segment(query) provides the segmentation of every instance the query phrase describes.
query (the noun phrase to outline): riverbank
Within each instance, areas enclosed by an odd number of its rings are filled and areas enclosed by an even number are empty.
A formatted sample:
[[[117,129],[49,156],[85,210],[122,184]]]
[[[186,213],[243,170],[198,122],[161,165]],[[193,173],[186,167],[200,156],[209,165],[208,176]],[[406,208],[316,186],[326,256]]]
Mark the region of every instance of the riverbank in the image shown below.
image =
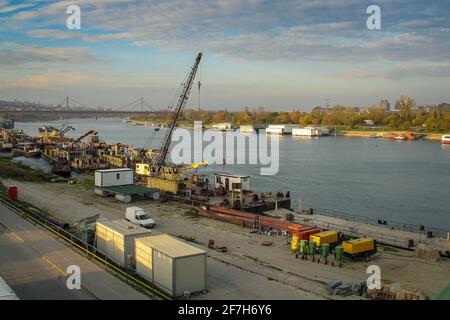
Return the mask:
[[[151,121],[130,119],[128,123],[132,126],[155,126],[160,127],[163,123],[165,126],[165,122],[156,120]],[[192,122],[183,122],[178,124],[178,128],[193,129],[194,127],[194,123]],[[205,129],[211,129],[213,125],[203,125]]]
[[[221,299],[236,297],[251,299],[262,297],[270,299],[306,297],[310,299],[335,299],[339,297],[329,295],[325,288],[326,280],[336,280],[349,282],[366,281],[367,277],[366,270],[368,263],[361,261],[346,261],[342,268],[296,259],[290,253],[289,246],[284,238],[250,233],[248,229],[228,223],[186,214],[188,207],[175,202],[163,203],[139,200],[133,204],[149,212],[157,223],[154,232],[165,233],[192,239],[208,252],[208,258],[218,264],[223,272],[221,277],[216,276],[209,281],[209,293],[202,297],[208,299],[214,298]],[[3,179],[5,185],[18,185],[19,199],[33,204],[57,218],[72,224],[79,220],[99,213],[106,219],[122,219],[127,205],[118,202],[111,198],[97,197],[92,190],[84,190],[75,185],[27,182]],[[440,291],[450,277],[450,264],[447,258],[436,262],[415,258],[413,252],[379,246],[379,253],[373,262],[382,269],[382,280],[399,282],[418,289],[431,297]],[[215,246],[227,246],[228,252],[219,252],[206,248],[210,239],[215,241]],[[268,241],[272,242],[270,246],[262,245]],[[354,299],[360,297],[350,296],[344,299]],[[249,280],[253,284],[247,286]]]
[[[372,130],[369,128],[366,130],[345,130],[337,129],[335,134],[333,126],[328,128],[332,131],[330,135],[342,136],[342,137],[365,138],[389,138],[393,135],[400,136],[406,136],[409,131],[393,130],[379,131],[381,130]],[[160,126],[164,122],[155,120],[153,121],[140,120],[130,119],[129,123],[133,126]],[[413,133],[422,140],[440,141],[443,133]],[[180,123],[178,127],[189,129],[193,129],[194,127],[193,122],[186,122],[184,123]],[[213,125],[207,124],[203,126],[206,129],[211,129]]]
[[[46,173],[43,171],[34,169],[28,166],[13,162],[9,159],[0,158],[0,178],[6,178],[17,179],[23,181],[49,181],[52,177],[51,175]]]
[[[358,130],[360,131],[352,130],[336,130],[336,136],[352,137],[359,138],[389,138],[393,135],[400,136],[406,136],[409,131],[372,131],[370,129],[366,130]],[[434,133],[415,133],[415,136],[420,136],[420,138],[424,140],[439,141],[441,140],[442,134]]]

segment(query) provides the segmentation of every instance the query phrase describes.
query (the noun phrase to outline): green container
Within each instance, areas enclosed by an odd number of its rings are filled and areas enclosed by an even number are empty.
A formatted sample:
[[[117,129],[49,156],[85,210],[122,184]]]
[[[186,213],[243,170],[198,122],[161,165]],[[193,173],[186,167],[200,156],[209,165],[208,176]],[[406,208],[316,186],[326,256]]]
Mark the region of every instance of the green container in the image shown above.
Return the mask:
[[[300,240],[299,249],[299,253],[303,255],[306,254],[307,254],[308,248],[308,241],[306,240]]]
[[[335,259],[340,262],[342,261],[344,256],[343,253],[343,247],[339,245],[335,247]]]
[[[329,254],[330,250],[330,244],[326,243],[325,243],[321,245],[321,255],[323,258],[327,258]]]
[[[315,255],[316,253],[316,243],[313,241],[312,240],[309,244],[309,254],[311,255]]]

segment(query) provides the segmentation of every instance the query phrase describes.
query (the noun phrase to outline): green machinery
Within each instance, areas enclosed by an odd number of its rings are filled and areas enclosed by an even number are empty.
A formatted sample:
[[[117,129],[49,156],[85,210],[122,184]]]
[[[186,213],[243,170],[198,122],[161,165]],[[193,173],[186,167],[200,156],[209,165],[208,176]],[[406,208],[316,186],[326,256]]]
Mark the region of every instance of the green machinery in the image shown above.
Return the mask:
[[[325,243],[320,246],[320,256],[318,260],[318,263],[320,263],[321,258],[323,258],[325,262],[323,263],[327,264],[328,262],[328,257],[330,253],[330,244],[326,243]]]
[[[297,259],[299,254],[300,255],[302,260],[305,260],[308,253],[308,241],[306,240],[300,240],[298,247],[298,251],[297,252],[296,257]]]
[[[312,261],[315,262],[315,255],[317,251],[317,247],[315,242],[314,241],[310,241],[309,243],[309,247],[308,251],[309,255],[313,256],[312,257]]]
[[[338,263],[339,267],[343,266],[342,265],[342,262],[344,258],[344,254],[343,247],[340,245],[335,247],[334,252],[335,262]],[[333,267],[334,265],[334,260],[332,263]]]

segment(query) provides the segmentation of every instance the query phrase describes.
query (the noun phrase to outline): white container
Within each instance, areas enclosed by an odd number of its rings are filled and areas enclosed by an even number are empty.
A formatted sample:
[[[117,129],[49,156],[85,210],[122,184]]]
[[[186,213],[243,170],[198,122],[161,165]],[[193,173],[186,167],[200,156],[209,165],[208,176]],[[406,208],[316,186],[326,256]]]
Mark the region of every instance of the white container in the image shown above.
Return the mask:
[[[206,289],[206,280],[207,275],[206,270],[206,253],[205,251],[167,235],[158,235],[160,236],[141,237],[135,239],[136,261],[136,272],[138,274],[166,292],[175,297],[181,296],[187,291],[191,293],[202,291]]]
[[[135,253],[134,242],[135,238],[151,235],[151,231],[124,220],[113,220],[111,221],[100,221],[96,222],[96,246],[99,251],[103,253],[109,258],[122,266],[135,266],[135,259],[134,257]]]
[[[242,186],[242,191],[251,191],[250,186],[250,177],[248,176],[240,175],[236,175],[225,173],[218,173],[214,174],[214,182],[215,188],[221,187],[220,186],[220,185],[224,186],[225,190],[230,191],[234,190],[233,189],[233,184],[241,184]]]
[[[120,169],[115,169],[95,170],[95,187],[110,187],[115,186],[134,185],[134,173],[133,169],[125,168],[118,168]]]

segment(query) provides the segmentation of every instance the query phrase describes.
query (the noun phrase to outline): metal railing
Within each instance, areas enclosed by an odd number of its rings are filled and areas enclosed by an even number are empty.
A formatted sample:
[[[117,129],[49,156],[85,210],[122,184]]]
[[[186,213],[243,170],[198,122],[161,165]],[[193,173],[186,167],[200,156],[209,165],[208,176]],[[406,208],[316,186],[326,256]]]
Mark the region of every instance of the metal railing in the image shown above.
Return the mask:
[[[170,296],[163,292],[139,279],[135,275],[131,275],[119,267],[112,261],[108,257],[105,253],[71,233],[65,229],[24,207],[20,203],[9,200],[5,195],[0,192],[0,202],[13,212],[26,219],[43,227],[47,230],[53,233],[78,249],[99,261],[106,268],[108,267],[119,273],[122,276],[128,281],[144,288],[160,298],[168,300],[172,299]]]
[[[412,233],[425,234],[430,230],[435,237],[447,238],[447,234],[450,230],[446,230],[417,224],[406,223],[390,220],[381,219],[373,218],[365,216],[350,214],[333,210],[321,208],[314,208],[314,213],[335,218],[337,218],[348,221],[362,223],[382,227],[393,230],[407,231]]]

